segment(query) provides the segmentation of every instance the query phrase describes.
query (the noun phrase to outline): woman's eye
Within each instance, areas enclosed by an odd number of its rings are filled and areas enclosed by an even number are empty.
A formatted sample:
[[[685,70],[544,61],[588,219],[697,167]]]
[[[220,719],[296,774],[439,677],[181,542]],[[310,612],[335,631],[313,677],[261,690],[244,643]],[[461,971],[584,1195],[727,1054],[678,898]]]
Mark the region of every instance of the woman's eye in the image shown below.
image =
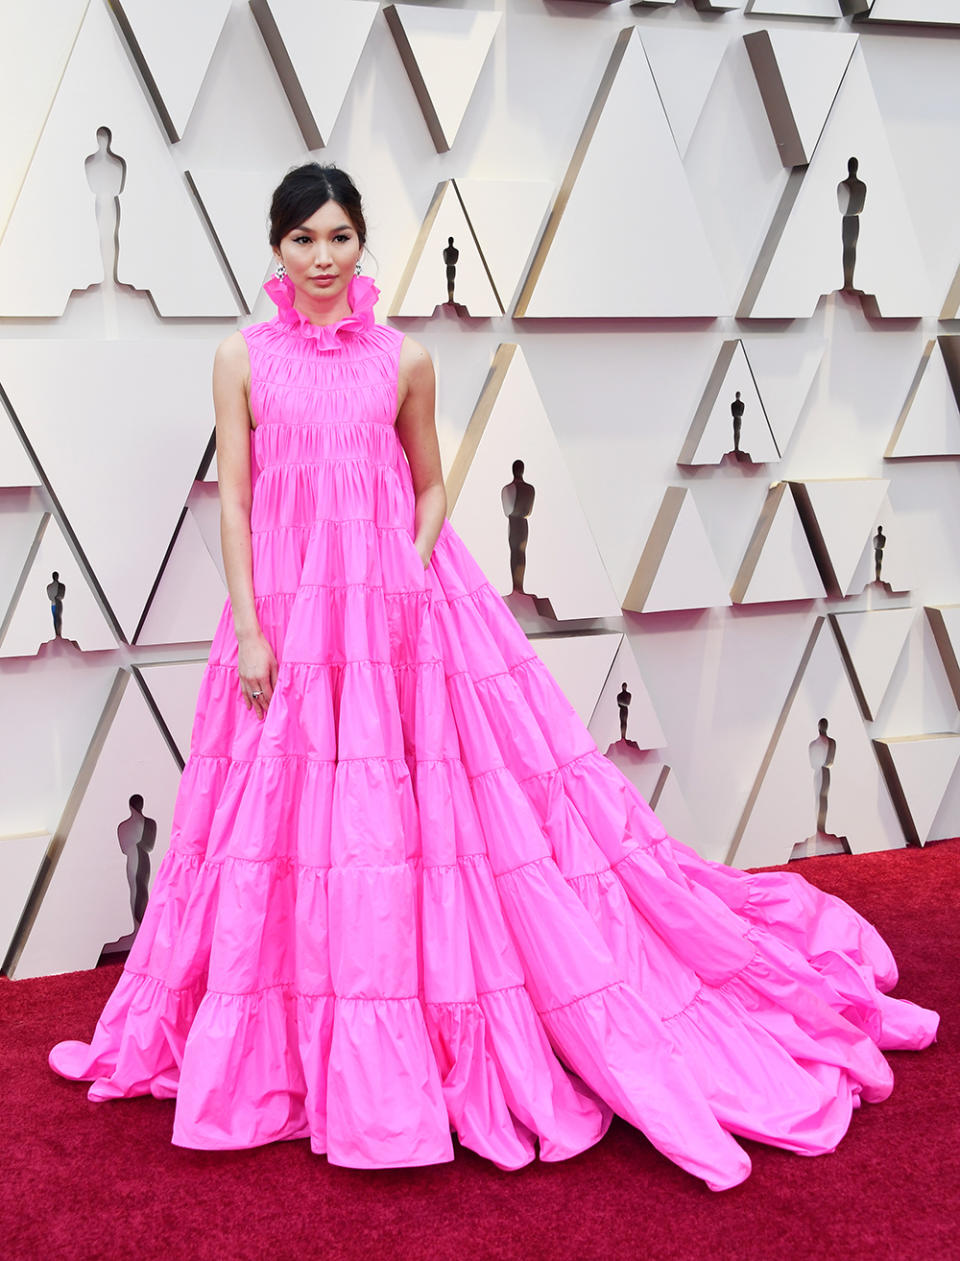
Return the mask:
[[[338,243],[348,242],[350,239],[349,235],[345,234],[339,234],[335,236],[334,241]]]
[[[310,242],[310,237],[303,235],[293,238],[294,244],[304,244]]]

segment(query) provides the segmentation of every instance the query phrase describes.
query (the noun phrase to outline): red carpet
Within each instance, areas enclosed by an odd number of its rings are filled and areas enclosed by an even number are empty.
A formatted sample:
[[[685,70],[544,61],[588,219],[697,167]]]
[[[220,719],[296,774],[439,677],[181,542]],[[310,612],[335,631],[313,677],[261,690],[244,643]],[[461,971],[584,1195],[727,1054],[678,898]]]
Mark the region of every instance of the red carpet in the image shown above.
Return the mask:
[[[0,1255],[6,1261],[207,1258],[235,1261],[298,1258],[455,1261],[499,1258],[574,1259],[749,1259],[850,1258],[945,1261],[960,1256],[960,1065],[957,1031],[960,1014],[960,839],[891,853],[813,858],[792,866],[817,885],[845,898],[878,927],[895,953],[902,976],[896,994],[941,1011],[940,1041],[924,1052],[890,1054],[897,1082],[889,1101],[860,1108],[836,1154],[810,1159],[744,1141],[755,1168],[746,1184],[717,1195],[667,1161],[635,1130],[617,1119],[603,1142],[572,1160],[505,1173],[459,1147],[456,1162],[427,1168],[360,1172],[331,1166],[302,1140],[241,1152],[193,1152],[170,1145],[173,1102],[145,1098],[92,1105],[82,1084],[64,1081],[47,1068],[46,1052],[57,1039],[89,1036],[120,966],[20,982],[0,981],[0,1081],[3,1093],[3,1197],[0,1209]]]

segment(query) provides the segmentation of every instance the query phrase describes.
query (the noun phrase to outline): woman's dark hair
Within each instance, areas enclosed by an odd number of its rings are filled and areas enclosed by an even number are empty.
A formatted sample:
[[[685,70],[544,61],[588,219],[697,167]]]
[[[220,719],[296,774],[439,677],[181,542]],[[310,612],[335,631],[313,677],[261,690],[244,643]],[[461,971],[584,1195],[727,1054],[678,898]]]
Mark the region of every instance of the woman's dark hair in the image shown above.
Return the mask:
[[[274,191],[270,211],[270,246],[276,247],[287,233],[302,224],[329,200],[337,203],[347,212],[357,233],[361,247],[366,243],[366,228],[360,194],[349,175],[334,165],[323,165],[316,162],[310,162],[290,170]]]

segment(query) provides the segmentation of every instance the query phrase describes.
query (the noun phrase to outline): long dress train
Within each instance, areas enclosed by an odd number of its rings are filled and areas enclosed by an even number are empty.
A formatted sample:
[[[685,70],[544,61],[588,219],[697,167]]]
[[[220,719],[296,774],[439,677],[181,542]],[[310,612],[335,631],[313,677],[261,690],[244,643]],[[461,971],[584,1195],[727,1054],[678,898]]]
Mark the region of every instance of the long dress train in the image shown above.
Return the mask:
[[[716,1190],[739,1184],[751,1171],[737,1134],[810,1155],[834,1150],[861,1100],[884,1100],[893,1085],[883,1048],[923,1048],[936,1036],[937,1013],[886,995],[898,979],[893,956],[875,929],[846,904],[789,873],[748,874],[710,862],[670,837],[639,793],[598,747],[447,519],[426,569],[414,545],[413,480],[394,426],[400,333],[373,321],[376,287],[363,276],[350,282],[351,315],[333,325],[313,326],[292,307],[290,282],[268,281],[278,315],[244,330],[251,362],[254,585],[259,621],[280,662],[276,690],[262,724],[241,702],[230,601],[224,608],[203,678],[171,836],[134,946],[90,1042],[60,1041],[49,1054],[54,1071],[91,1082],[87,1097],[99,1101],[144,1094],[175,1098],[172,1142],[191,1149],[241,1148],[302,1137],[335,1164],[363,1168],[420,1165],[453,1159],[452,1136],[504,1169],[572,1156],[600,1140],[615,1112],[642,1130],[661,1152]]]

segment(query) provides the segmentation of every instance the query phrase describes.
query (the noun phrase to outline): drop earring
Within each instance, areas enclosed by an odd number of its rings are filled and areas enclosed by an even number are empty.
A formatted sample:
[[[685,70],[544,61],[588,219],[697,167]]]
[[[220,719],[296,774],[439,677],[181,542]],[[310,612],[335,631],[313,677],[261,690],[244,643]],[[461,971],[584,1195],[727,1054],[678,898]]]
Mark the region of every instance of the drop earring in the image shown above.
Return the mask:
[[[283,263],[279,262],[275,270],[275,275],[278,280],[282,280],[286,275],[286,269]]]
[[[361,262],[358,260],[355,267],[355,273],[358,277],[362,273],[362,269]]]

